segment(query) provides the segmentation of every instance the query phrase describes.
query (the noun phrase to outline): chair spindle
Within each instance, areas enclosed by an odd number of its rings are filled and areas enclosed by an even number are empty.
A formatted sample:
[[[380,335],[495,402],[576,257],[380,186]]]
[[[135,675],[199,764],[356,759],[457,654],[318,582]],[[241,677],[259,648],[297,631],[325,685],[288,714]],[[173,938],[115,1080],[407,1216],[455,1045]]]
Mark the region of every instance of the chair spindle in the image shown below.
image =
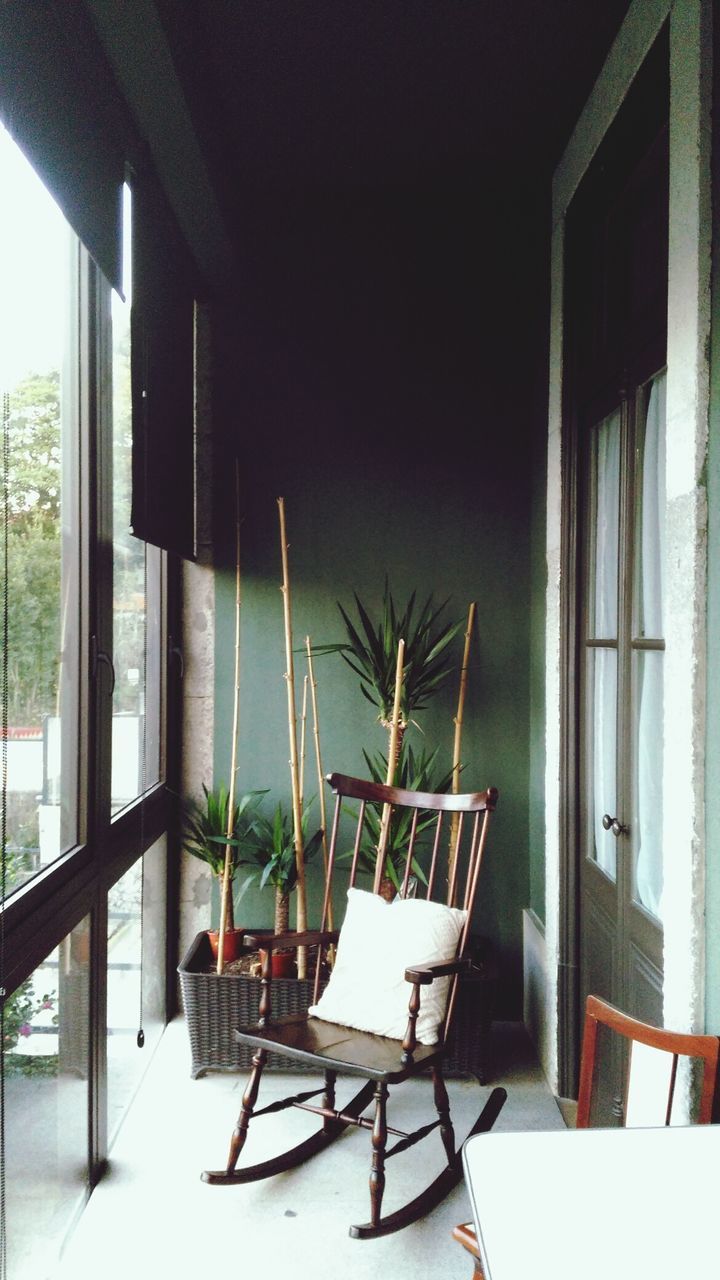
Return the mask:
[[[357,873],[357,868],[366,808],[366,801],[362,799],[361,803],[356,832],[349,882],[349,887],[354,887]],[[338,804],[340,798],[338,796]]]
[[[480,815],[478,812],[474,819],[466,877],[465,890],[463,902],[463,908],[467,910],[473,898],[473,879],[475,868],[475,862],[478,856],[478,844]]]
[[[417,828],[419,812],[417,808],[413,812],[410,835],[406,859],[404,876],[401,893],[402,899],[406,898],[408,889],[411,871]]]
[[[434,886],[438,857],[440,838],[443,821],[443,814],[440,810],[437,815],[436,824],[435,837],[432,851],[431,862],[426,893],[427,900],[431,901]]]
[[[464,813],[459,812],[458,819],[454,836],[454,847],[456,851],[456,855],[454,861],[451,880],[448,887],[448,905],[454,906],[456,898],[457,881],[459,861],[459,852],[461,848]]]

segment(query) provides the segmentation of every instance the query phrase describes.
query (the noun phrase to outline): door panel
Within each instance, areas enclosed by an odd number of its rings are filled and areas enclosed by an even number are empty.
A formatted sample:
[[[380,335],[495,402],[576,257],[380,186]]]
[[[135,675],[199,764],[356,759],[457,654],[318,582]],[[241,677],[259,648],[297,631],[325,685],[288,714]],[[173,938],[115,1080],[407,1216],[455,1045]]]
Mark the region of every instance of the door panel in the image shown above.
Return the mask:
[[[631,894],[633,903],[642,907],[657,919],[661,919],[661,904],[663,873],[662,859],[663,805],[663,652],[655,650],[633,652],[634,682],[633,730],[634,782],[633,812],[636,816],[634,826]]]
[[[590,747],[591,773],[587,780],[591,790],[591,817],[592,827],[587,844],[588,856],[602,872],[615,883],[617,876],[617,841],[611,830],[603,822],[607,814],[614,815],[618,809],[617,796],[617,715],[618,689],[617,652],[614,648],[594,648],[589,648],[587,659],[592,692],[589,713],[592,726]]]
[[[591,572],[591,616],[589,622],[589,633],[594,639],[617,640],[618,618],[618,563],[620,528],[620,451],[622,423],[620,411],[616,410],[597,425],[591,436],[592,458],[591,491],[592,495]]]
[[[663,1020],[662,997],[663,973],[661,968],[653,964],[641,950],[633,945],[630,949],[629,960],[629,1001],[635,1016],[652,1024],[661,1025]]]
[[[606,910],[601,900],[601,894],[588,895],[584,925],[586,945],[584,949],[584,969],[585,985],[588,991],[610,1000],[617,983],[617,936],[615,912]],[[608,905],[615,906],[611,899]]]
[[[662,1010],[663,700],[664,663],[663,584],[665,485],[664,396],[667,331],[669,53],[666,28],[656,40],[576,192],[566,216],[563,411],[567,452],[565,530],[569,589],[567,602],[568,662],[564,707],[567,780],[564,844],[570,907],[565,942],[571,967],[562,1004],[561,1063],[568,1084],[577,1065],[581,1019],[586,995],[592,991],[636,1015],[660,1019]],[[622,1062],[609,1062],[611,1114],[618,1119]],[[578,1020],[574,1030],[568,1024],[573,1010]]]
[[[664,450],[664,376],[662,372],[626,394],[614,412],[588,427],[585,451],[585,533],[581,571],[585,694],[582,699],[580,793],[581,830],[580,867],[580,960],[582,1001],[591,992],[605,997],[637,1016],[656,1018],[662,1014],[662,875],[663,653],[662,515],[665,503],[664,469],[659,460]]]

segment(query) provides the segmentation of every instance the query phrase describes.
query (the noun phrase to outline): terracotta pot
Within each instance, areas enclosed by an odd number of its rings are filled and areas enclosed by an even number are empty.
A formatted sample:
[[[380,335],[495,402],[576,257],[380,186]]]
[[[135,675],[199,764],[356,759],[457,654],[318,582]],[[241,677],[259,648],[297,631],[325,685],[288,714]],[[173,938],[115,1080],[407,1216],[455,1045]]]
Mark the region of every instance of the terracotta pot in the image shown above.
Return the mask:
[[[379,895],[389,903],[393,902],[397,894],[397,890],[392,880],[388,877],[382,877],[379,888]]]
[[[296,976],[296,960],[294,951],[281,951],[273,953],[271,961],[272,978],[287,978]]]
[[[237,959],[242,952],[244,929],[236,929],[225,931],[223,951],[223,962],[229,962]],[[214,930],[207,931],[213,959],[217,961],[219,944],[219,930]]]

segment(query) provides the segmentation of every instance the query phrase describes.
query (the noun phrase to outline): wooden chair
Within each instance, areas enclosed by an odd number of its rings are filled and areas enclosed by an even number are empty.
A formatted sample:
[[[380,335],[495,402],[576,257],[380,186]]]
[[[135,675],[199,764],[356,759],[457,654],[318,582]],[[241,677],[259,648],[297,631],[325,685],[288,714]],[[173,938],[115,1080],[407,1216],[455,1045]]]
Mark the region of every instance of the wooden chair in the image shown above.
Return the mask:
[[[720,1051],[720,1038],[710,1035],[693,1035],[658,1028],[634,1019],[597,997],[591,995],[587,997],[582,1049],[576,1126],[580,1128],[590,1127],[593,1097],[597,1083],[598,1028],[604,1026],[627,1042],[629,1054],[621,1112],[614,1117],[627,1127],[663,1126],[670,1124],[676,1083],[678,1060],[683,1057],[703,1064],[695,1122],[703,1125],[712,1120]]]
[[[299,934],[246,936],[246,944],[263,948],[258,1023],[236,1029],[237,1042],[256,1050],[224,1171],[205,1171],[203,1180],[214,1185],[232,1185],[264,1178],[299,1165],[334,1141],[350,1124],[371,1131],[370,1221],[350,1228],[351,1237],[370,1238],[396,1231],[430,1212],[462,1178],[461,1153],[456,1144],[441,1063],[453,1013],[458,977],[473,966],[465,954],[490,816],[497,802],[496,790],[457,796],[412,792],[334,774],[327,779],[336,797],[320,930]],[[338,942],[338,932],[327,928],[334,877],[344,860],[338,847],[341,811],[349,800],[358,804],[348,880],[358,902],[378,913],[384,928],[385,913],[399,910],[406,921],[439,912],[412,898],[427,878],[425,898],[432,903],[436,889],[453,906],[459,883],[463,883],[461,909],[467,913],[461,926],[454,912],[439,908],[440,919],[453,918],[460,934],[453,954],[439,956],[436,963],[405,963],[396,977],[409,983],[407,1006],[399,1039],[351,1028],[340,1015],[335,1023],[310,1013],[275,1016],[272,1010],[271,956],[274,949],[300,946],[317,949],[312,1010],[319,999],[322,949]],[[382,1217],[386,1161],[428,1136],[439,1127],[446,1163],[440,1174],[406,1206]],[[251,1121],[291,1106],[321,1117],[321,1126],[299,1145],[259,1164],[237,1168]],[[405,830],[407,839],[398,904],[386,905],[357,893],[356,876],[378,828],[397,842],[398,831]],[[389,1127],[386,1116],[389,1087],[429,1070],[437,1118],[411,1134]],[[294,1095],[256,1111],[259,1088],[268,1054],[281,1053],[323,1073],[324,1087]],[[442,978],[448,989],[437,1043],[420,1043],[417,1033],[424,1006],[421,993]],[[505,1100],[505,1090],[494,1089],[470,1132],[474,1133],[491,1128]],[[335,1110],[335,1084],[338,1074],[365,1079],[361,1089],[341,1111]],[[338,944],[337,963],[327,990],[344,971],[343,948],[349,956],[351,933],[346,929]],[[457,841],[458,855],[453,868],[446,868],[451,830]],[[373,890],[379,893],[385,857],[377,859]],[[425,873],[416,877],[417,861],[425,858]],[[373,947],[374,937],[362,941],[366,955]],[[374,1099],[372,1115],[361,1114]],[[387,1150],[388,1133],[398,1140]],[[389,926],[395,936],[398,917]]]
[[[586,1004],[576,1124],[577,1129],[591,1127],[592,1106],[597,1084],[599,1026],[604,1026],[627,1042],[628,1056],[624,1098],[614,1117],[626,1127],[667,1126],[671,1121],[679,1058],[684,1058],[702,1065],[695,1116],[695,1123],[706,1124],[712,1121],[716,1107],[720,1053],[720,1038],[712,1035],[692,1035],[654,1027],[627,1015],[596,996],[589,995]],[[475,1232],[472,1224],[464,1224],[453,1229],[453,1237],[472,1255],[474,1280],[483,1276]]]

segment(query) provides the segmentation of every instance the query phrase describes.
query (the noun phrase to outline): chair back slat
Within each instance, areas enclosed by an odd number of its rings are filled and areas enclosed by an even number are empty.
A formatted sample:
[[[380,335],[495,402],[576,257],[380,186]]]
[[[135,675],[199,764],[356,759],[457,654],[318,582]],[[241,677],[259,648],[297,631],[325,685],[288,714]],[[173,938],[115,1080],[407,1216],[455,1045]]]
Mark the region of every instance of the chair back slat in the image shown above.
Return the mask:
[[[337,840],[339,827],[341,804],[341,797],[337,793],[335,801],[330,843],[328,852],[328,856],[321,922],[321,930],[325,930],[327,926],[332,890],[333,875],[335,863]]]
[[[623,1119],[626,1126],[634,1127],[666,1125],[671,1123],[679,1058],[702,1066],[702,1075],[695,1118],[697,1123],[710,1123],[713,1117],[720,1066],[720,1038],[713,1035],[683,1033],[656,1027],[633,1018],[591,994],[586,1003],[576,1124],[579,1129],[592,1124],[593,1102],[596,1092],[598,1055],[598,1026],[605,1027],[628,1042],[630,1050]]]
[[[456,955],[463,955],[466,950],[490,814],[498,802],[495,788],[466,794],[414,792],[339,774],[330,774],[327,780],[337,797],[328,862],[329,871],[323,907],[323,928],[327,928],[328,908],[332,891],[330,881],[336,862],[336,849],[340,826],[340,809],[344,800],[360,801],[355,832],[349,881],[352,888],[363,865],[372,860],[379,827],[381,846],[384,833],[395,836],[396,827],[390,828],[389,820],[395,810],[408,810],[410,815],[408,839],[401,858],[394,861],[396,869],[402,876],[400,893],[403,898],[408,894],[415,858],[427,877],[426,898],[443,893],[447,885],[449,903],[453,906],[457,891],[460,865],[466,867],[463,906],[467,914],[460,936]],[[452,874],[446,869],[445,852],[449,855],[448,840],[442,841],[444,816],[447,812],[453,816],[456,855]],[[453,979],[449,987],[445,1024],[446,1035],[449,1028],[456,997],[457,980]],[[378,860],[376,856],[373,889],[378,892]],[[371,824],[367,805],[372,806],[376,816]],[[465,814],[473,814],[473,823],[465,822]]]
[[[487,807],[480,826],[480,813],[476,813],[474,821],[469,854],[465,897],[463,908],[467,913],[457,948],[457,956],[465,956],[479,877],[480,868],[483,858],[491,809]],[[450,1030],[457,996],[458,978],[456,974],[450,988],[444,1027],[444,1039],[447,1040]],[[458,841],[456,848],[455,869],[459,860],[458,855],[460,846]]]
[[[468,793],[430,793],[406,790],[337,773],[329,774],[327,780],[332,789],[346,798],[369,801],[376,804],[388,803],[404,807],[449,812],[476,812],[494,808],[497,802],[497,791],[494,787],[482,792]]]
[[[468,910],[468,904],[473,887],[473,876],[478,857],[478,836],[480,825],[480,816],[478,812],[473,819],[473,833],[470,837],[470,854],[468,860],[468,868],[465,873],[465,891],[462,897],[462,910]],[[457,865],[459,865],[459,859],[455,858],[455,878],[457,878]],[[455,892],[452,896],[452,906],[455,906]],[[479,856],[482,858],[482,851]]]
[[[416,840],[419,810],[415,809],[413,813],[407,851],[405,859],[405,865],[404,876],[401,891],[401,896],[404,900],[407,896]]]
[[[438,812],[435,828],[435,832],[426,892],[426,900],[431,901],[434,888],[440,843],[440,838],[443,825],[443,812]]]
[[[447,901],[449,906],[454,906],[456,901],[458,871],[460,859],[458,855],[462,846],[462,837],[464,813],[460,812],[455,820],[452,838],[454,853],[451,876],[448,885],[448,890]]]
[[[487,837],[489,822],[490,810],[485,813],[481,823],[475,822],[474,828],[467,884],[466,898],[464,906],[468,913],[468,919],[466,923],[466,934],[469,927],[470,920],[477,892],[478,883]],[[462,939],[465,944],[466,938]]]
[[[354,887],[356,881],[358,862],[365,817],[366,801],[362,800],[357,822],[349,882],[350,887]]]

